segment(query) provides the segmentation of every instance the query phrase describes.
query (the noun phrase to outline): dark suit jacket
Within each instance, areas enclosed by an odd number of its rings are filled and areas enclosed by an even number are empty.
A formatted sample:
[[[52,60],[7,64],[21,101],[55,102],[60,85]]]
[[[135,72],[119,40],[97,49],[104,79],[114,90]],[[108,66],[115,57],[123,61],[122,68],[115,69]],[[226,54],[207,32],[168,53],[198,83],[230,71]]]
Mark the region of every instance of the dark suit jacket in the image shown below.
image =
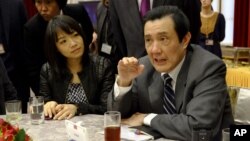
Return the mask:
[[[8,77],[7,72],[1,58],[0,59],[0,115],[5,114],[5,101],[16,99],[17,99],[17,94],[15,89]]]
[[[108,94],[111,90],[114,83],[115,77],[113,70],[111,66],[111,62],[107,59],[103,57],[97,56],[91,56],[89,64],[85,66],[82,72],[78,73],[78,75],[86,95],[89,103],[77,103],[78,107],[78,113],[85,114],[104,114],[107,109],[107,98]],[[50,65],[47,63],[43,65],[41,72],[40,95],[44,96],[45,102],[53,100],[58,102],[60,104],[67,102],[66,99],[67,95],[68,87],[73,76],[69,71],[65,71],[64,75],[61,77],[55,77],[51,69]]]
[[[27,83],[27,78],[25,75],[25,69],[23,69],[23,64],[24,58],[22,54],[23,46],[23,27],[26,21],[27,21],[26,10],[24,5],[23,0],[0,0],[0,27],[2,23],[3,40],[2,44],[3,43],[5,51],[5,54],[1,54],[0,56],[3,60],[4,63],[7,70],[8,75],[13,84],[16,89],[18,94],[18,98],[24,103],[28,103],[29,94],[30,90]],[[22,111],[25,113],[27,109],[27,104],[23,104],[22,107]]]
[[[48,22],[43,19],[39,14],[37,14],[34,16],[25,24],[24,29],[25,46],[24,51],[25,57],[26,55],[25,65],[27,69],[28,74],[29,82],[33,90],[37,95],[39,91],[39,76],[42,65],[46,62],[46,60],[43,48],[44,42],[44,38],[46,29]],[[90,19],[83,5],[79,4],[70,4],[63,8],[63,14],[70,16],[80,23],[82,26],[84,32],[85,32],[87,40],[86,41],[89,45],[92,41],[93,27]]]
[[[230,101],[225,80],[226,70],[225,64],[218,58],[203,49],[199,46],[190,47],[186,55],[184,62],[178,75],[175,89],[177,114],[169,115],[163,113],[163,81],[161,77],[161,73],[157,72],[151,64],[147,56],[140,59],[140,63],[144,64],[145,66],[144,72],[134,80],[132,90],[131,90],[123,96],[119,96],[115,101],[111,92],[108,101],[108,110],[119,110],[124,118],[130,116],[135,112],[148,113],[154,113],[158,114],[151,122],[151,127],[158,131],[167,138],[179,140],[191,140],[192,127],[197,126],[211,126],[213,133],[213,140],[220,138],[222,128],[229,127],[229,125],[233,123],[233,119],[231,110]]]
[[[181,9],[185,15],[186,15],[189,20],[190,24],[190,31],[192,36],[191,41],[191,43],[196,44],[198,43],[199,39],[200,30],[201,24],[200,16],[201,6],[200,0],[165,0],[164,5],[174,5]]]
[[[26,12],[24,4],[22,0],[7,0],[9,1],[4,0],[0,0],[0,14],[1,12],[0,18],[2,26],[3,26],[2,31],[4,35],[2,44],[3,43],[6,54],[2,55],[1,56],[6,66],[7,71],[9,72],[14,70],[21,62],[22,57],[21,59],[20,51],[23,47],[23,26],[27,20]]]
[[[117,46],[121,51],[123,57],[126,56],[130,56],[141,57],[145,55],[146,55],[144,44],[143,27],[141,17],[139,13],[139,9],[138,7],[137,0],[110,0],[110,13],[111,23],[113,30],[114,34],[114,38],[116,42]],[[164,4],[164,0],[154,0],[153,3],[153,7],[156,7]]]
[[[120,50],[115,43],[114,39],[114,35],[112,29],[112,27],[110,19],[109,9],[105,6],[104,6],[102,2],[100,2],[97,7],[97,33],[98,37],[97,39],[98,51],[99,55],[103,56],[111,60],[113,68],[114,68],[116,74],[117,72],[117,65],[119,60],[123,57]],[[101,48],[103,44],[104,42],[112,47],[110,55],[101,51]]]
[[[104,6],[102,2],[99,2],[97,6],[97,12],[96,10],[97,16],[97,31],[98,39],[97,37],[98,51],[99,51],[101,47],[102,41],[101,36],[105,36],[106,33],[102,33],[102,31],[107,27],[104,27],[105,23],[107,22],[107,18],[108,8]]]

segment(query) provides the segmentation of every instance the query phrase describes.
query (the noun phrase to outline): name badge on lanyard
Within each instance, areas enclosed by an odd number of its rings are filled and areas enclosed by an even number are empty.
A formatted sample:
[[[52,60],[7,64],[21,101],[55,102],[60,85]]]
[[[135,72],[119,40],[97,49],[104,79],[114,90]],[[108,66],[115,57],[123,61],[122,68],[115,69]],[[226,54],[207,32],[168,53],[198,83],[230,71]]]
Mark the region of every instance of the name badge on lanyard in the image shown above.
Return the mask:
[[[101,52],[105,53],[110,55],[112,50],[112,46],[109,45],[105,43],[103,43],[101,47]]]
[[[211,45],[209,46],[214,45],[214,41],[210,39],[206,39],[205,44],[206,45]]]

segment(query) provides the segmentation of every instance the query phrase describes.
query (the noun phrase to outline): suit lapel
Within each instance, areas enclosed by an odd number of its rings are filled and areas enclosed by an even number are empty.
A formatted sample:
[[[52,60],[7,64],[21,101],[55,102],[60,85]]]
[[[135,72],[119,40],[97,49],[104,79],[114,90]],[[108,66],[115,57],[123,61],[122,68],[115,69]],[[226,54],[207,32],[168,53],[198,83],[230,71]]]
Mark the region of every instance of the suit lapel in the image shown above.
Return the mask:
[[[101,7],[102,11],[101,9],[100,13],[101,11],[99,21],[97,27],[98,25],[98,29],[100,29],[100,32],[104,30],[101,29],[103,29],[103,25],[107,25],[105,24],[104,23],[107,13],[107,9],[105,7]]]
[[[190,62],[192,55],[192,51],[188,49],[187,48],[187,52],[186,57],[179,73],[177,79],[175,91],[176,99],[176,105],[177,113],[179,113],[181,109],[183,102],[185,96],[184,95],[185,90],[187,81],[187,77],[190,64]]]
[[[152,76],[152,81],[148,88],[149,96],[150,101],[151,105],[153,111],[158,111],[155,113],[162,113],[163,111],[163,103],[162,99],[163,95],[163,81],[161,77],[161,74],[158,72],[156,70]]]
[[[125,3],[124,4],[128,6],[127,10],[128,10],[130,16],[131,14],[131,21],[133,21],[135,23],[141,23],[140,26],[142,23],[141,17],[140,15],[138,5],[137,0],[124,0]]]
[[[183,102],[185,95],[185,90],[187,81],[187,77],[189,68],[192,55],[192,49],[190,48],[191,49],[187,49],[187,53],[183,64],[177,78],[176,86],[175,90],[176,100],[176,105],[177,113],[179,113],[182,107]],[[159,72],[155,71],[153,75],[152,76],[152,81],[149,85],[148,90],[149,94],[149,98],[151,105],[153,109],[151,110],[158,111],[159,113],[163,113],[163,106],[162,108],[163,103],[162,99],[164,91],[163,92],[164,83]]]

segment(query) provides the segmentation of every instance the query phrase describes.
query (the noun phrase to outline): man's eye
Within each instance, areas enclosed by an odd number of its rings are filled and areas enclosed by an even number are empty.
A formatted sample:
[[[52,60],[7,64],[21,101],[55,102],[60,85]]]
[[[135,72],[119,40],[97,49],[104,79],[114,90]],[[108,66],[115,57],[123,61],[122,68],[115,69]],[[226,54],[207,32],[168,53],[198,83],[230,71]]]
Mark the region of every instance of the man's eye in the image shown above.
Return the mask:
[[[161,40],[162,41],[166,41],[168,39],[166,37],[162,37]]]
[[[40,5],[41,1],[42,0],[35,0],[35,3],[39,3]]]
[[[49,0],[45,1],[47,4],[49,4],[53,1],[52,0]]]
[[[150,42],[152,40],[150,39],[145,39],[145,42]]]

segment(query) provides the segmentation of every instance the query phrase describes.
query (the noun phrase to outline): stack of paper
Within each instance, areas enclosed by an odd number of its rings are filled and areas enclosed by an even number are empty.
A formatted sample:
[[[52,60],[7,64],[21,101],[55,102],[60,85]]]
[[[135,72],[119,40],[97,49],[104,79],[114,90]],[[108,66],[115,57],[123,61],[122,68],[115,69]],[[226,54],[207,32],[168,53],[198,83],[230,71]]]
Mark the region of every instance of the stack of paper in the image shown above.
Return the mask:
[[[153,138],[154,137],[144,132],[140,131],[137,129],[130,128],[126,126],[122,126],[121,129],[121,138],[123,139],[135,141],[143,141],[152,140]]]

